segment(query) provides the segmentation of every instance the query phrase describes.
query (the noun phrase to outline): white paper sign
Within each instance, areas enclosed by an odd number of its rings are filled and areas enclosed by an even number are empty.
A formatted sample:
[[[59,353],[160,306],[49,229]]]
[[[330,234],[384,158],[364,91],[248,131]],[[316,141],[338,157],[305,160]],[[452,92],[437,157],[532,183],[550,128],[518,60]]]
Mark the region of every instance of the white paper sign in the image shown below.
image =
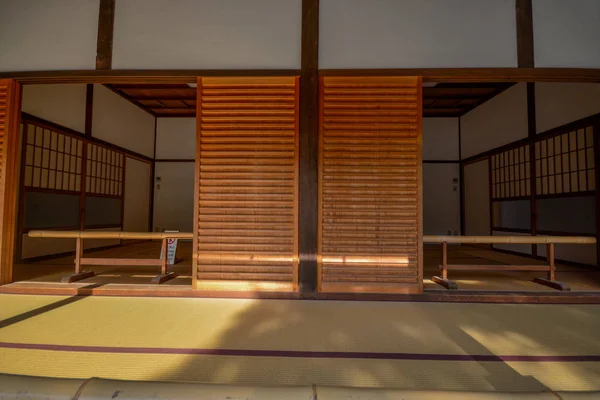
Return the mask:
[[[176,264],[175,263],[176,254],[177,250],[178,239],[173,238],[169,238],[168,240],[167,238],[167,264],[172,265]],[[166,230],[163,232],[168,233],[180,232],[177,230]],[[161,248],[161,253],[160,258],[162,259],[163,257],[162,250]]]

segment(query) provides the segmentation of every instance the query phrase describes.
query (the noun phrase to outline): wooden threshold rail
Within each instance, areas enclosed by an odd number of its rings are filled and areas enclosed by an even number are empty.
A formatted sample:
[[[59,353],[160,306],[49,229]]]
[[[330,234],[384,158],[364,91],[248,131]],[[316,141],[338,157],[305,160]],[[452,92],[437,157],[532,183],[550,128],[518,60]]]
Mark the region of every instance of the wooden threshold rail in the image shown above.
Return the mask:
[[[140,232],[102,232],[80,231],[29,231],[28,236],[32,238],[51,238],[72,239],[76,239],[75,268],[75,273],[70,275],[64,276],[61,280],[62,283],[70,283],[95,276],[95,273],[91,270],[82,271],[82,266],[129,266],[133,265],[140,266],[161,266],[161,273],[152,279],[152,283],[160,284],[176,277],[175,272],[167,272],[167,249],[168,239],[193,239],[193,233],[175,232],[168,233]],[[83,239],[124,239],[147,240],[161,240],[161,259],[131,259],[109,258],[83,258]]]

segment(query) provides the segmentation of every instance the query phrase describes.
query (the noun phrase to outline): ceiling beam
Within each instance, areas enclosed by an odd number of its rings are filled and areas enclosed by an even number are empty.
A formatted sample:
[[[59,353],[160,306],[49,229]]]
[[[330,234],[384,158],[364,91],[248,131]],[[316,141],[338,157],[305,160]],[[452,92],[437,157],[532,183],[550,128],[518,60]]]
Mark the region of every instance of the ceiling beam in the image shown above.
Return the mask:
[[[107,88],[116,94],[133,104],[144,111],[155,117],[157,117],[156,116],[153,111],[152,111],[148,108],[134,99],[133,99],[122,92],[116,89],[110,85],[102,85]]]
[[[517,40],[517,55],[518,67],[523,68],[530,68],[534,67],[534,47],[533,28],[532,5],[532,0],[516,0],[516,18]]]
[[[137,96],[133,96],[129,95],[126,91],[123,91],[127,96],[135,100],[140,101],[176,101],[174,100],[182,101],[196,101],[196,97],[175,97],[177,96],[169,97],[164,97],[158,96],[160,97],[149,96],[143,97]]]
[[[96,68],[98,70],[112,70],[112,64],[113,42],[115,9],[115,0],[100,0],[99,7],[99,17],[98,24],[97,45]]]
[[[600,68],[440,68],[412,68],[410,69],[370,69],[318,70],[320,76],[422,76],[424,82],[435,82],[458,83],[481,82],[491,83],[496,82],[571,82],[600,83]],[[108,71],[88,70],[30,71],[14,71],[0,72],[0,78],[12,78],[23,84],[76,83],[129,84],[133,83],[140,84],[178,84],[195,82],[198,76],[296,76],[300,75],[300,70],[235,70],[112,70]]]

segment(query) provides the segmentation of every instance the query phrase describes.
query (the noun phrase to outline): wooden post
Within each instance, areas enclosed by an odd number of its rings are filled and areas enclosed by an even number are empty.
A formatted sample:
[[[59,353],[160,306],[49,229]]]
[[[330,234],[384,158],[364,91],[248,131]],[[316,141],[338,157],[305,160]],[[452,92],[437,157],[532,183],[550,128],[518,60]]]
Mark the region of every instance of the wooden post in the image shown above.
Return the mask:
[[[17,82],[11,79],[0,79],[0,167],[0,284],[6,284],[12,282],[14,248],[15,242],[15,235],[17,196],[18,156],[18,152],[21,100],[21,87]]]
[[[549,269],[548,278],[551,282],[555,280],[555,266],[554,243],[548,243],[547,246],[547,258]]]
[[[318,284],[317,258],[318,246],[318,173],[317,166],[318,162],[319,98],[318,50],[319,28],[319,0],[302,0],[302,7],[301,79],[300,83],[299,150],[299,233],[299,288],[301,293],[308,296],[312,296],[316,293]]]
[[[530,182],[530,228],[532,237],[537,235],[537,194],[536,163],[535,140],[537,135],[535,101],[535,83],[529,81],[526,88],[527,92],[527,108],[528,128],[529,150]],[[532,243],[532,255],[537,257],[537,245]]]
[[[99,15],[97,41],[96,70],[108,70],[112,69],[113,37],[114,33],[115,4],[115,0],[100,0],[99,5]]]
[[[597,269],[600,268],[600,168],[598,167],[600,162],[600,125],[596,125],[593,127],[594,147],[594,165],[596,166],[595,175],[595,211],[596,243],[596,258],[597,256],[596,265]]]
[[[532,0],[516,0],[516,17],[517,39],[517,46],[518,68],[530,68],[534,67],[534,49],[533,26]]]

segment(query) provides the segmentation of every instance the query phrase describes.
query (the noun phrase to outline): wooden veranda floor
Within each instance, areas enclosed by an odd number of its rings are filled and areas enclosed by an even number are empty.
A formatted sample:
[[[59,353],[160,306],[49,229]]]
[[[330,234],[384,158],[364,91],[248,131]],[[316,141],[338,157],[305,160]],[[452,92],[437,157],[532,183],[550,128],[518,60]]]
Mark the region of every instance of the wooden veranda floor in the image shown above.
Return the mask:
[[[98,287],[119,287],[124,288],[131,285],[144,285],[148,288],[182,290],[191,287],[191,242],[180,242],[177,255],[184,260],[168,269],[177,273],[178,277],[159,286],[149,284],[151,279],[160,272],[158,267],[148,267],[132,266],[128,267],[102,266],[92,267],[98,275],[72,284],[60,284],[60,277],[73,272],[73,257],[64,257],[40,262],[14,265],[14,283],[8,286],[15,288],[29,287],[54,289],[64,287],[78,288],[91,286]],[[449,277],[458,283],[459,289],[466,291],[516,291],[557,292],[553,289],[535,283],[531,280],[541,274],[534,272],[500,272],[452,271]],[[483,248],[467,246],[449,246],[449,257],[452,263],[500,265],[539,264],[544,263],[533,259],[498,252]],[[557,263],[556,279],[569,285],[574,292],[600,291],[600,270],[592,268],[569,266]],[[144,242],[89,253],[89,257],[152,258],[158,258],[160,250],[160,242]],[[426,291],[445,292],[444,288],[434,283],[429,279],[434,275],[439,275],[438,268],[440,254],[439,246],[426,245],[424,253],[424,286]]]

